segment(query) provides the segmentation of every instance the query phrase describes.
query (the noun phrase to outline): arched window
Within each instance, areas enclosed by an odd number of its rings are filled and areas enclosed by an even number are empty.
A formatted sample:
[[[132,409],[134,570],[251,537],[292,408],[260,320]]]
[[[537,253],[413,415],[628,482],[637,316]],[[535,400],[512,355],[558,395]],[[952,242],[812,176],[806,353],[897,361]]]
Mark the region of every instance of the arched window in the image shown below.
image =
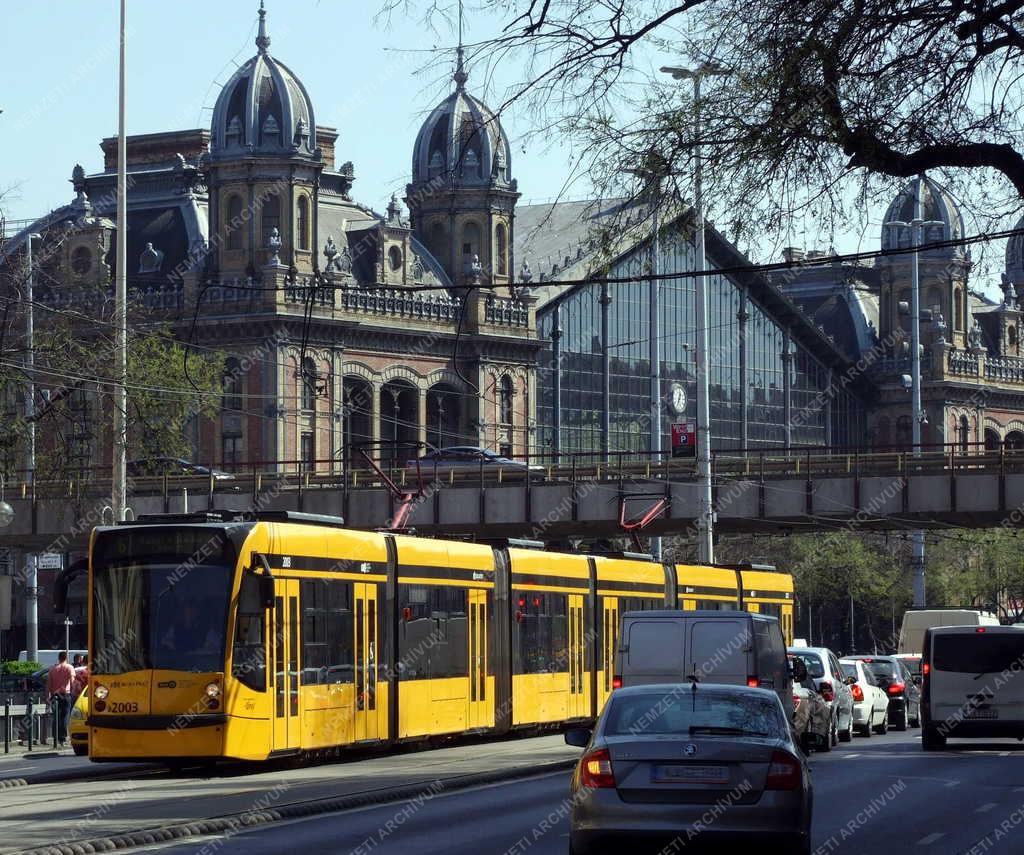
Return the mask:
[[[963,294],[961,288],[956,288],[954,292],[955,331],[963,331],[965,328],[965,318]]]
[[[497,255],[496,264],[497,270],[499,274],[504,275],[508,272],[507,245],[507,237],[505,225],[499,222],[496,229],[496,251]]]
[[[388,249],[388,256],[390,269],[394,272],[401,270],[403,263],[403,255],[402,250],[400,247],[393,245]]]
[[[960,451],[965,454],[969,452],[970,432],[968,419],[966,415],[961,415],[959,422],[959,427],[958,431],[959,439]]]
[[[243,409],[244,399],[244,378],[239,359],[230,356],[225,362],[222,386],[223,393],[222,404],[224,410],[237,413]]]
[[[312,358],[306,357],[302,360],[301,371],[301,406],[303,410],[315,410],[316,394],[317,375],[315,363]]]
[[[464,268],[473,261],[473,256],[480,256],[480,227],[476,222],[470,221],[463,227],[463,235],[462,256]]]
[[[512,425],[514,421],[514,411],[513,407],[514,391],[512,378],[507,374],[502,377],[500,382],[499,417],[499,422],[504,425]]]
[[[263,201],[262,206],[261,220],[262,224],[262,248],[265,249],[268,247],[271,235],[274,229],[277,229],[279,236],[281,223],[280,218],[280,200],[278,194],[272,193],[266,196]]]
[[[298,248],[302,250],[309,250],[310,246],[309,233],[309,202],[306,196],[300,196],[298,200],[297,220],[296,227]]]
[[[242,198],[237,194],[232,194],[228,200],[226,210],[226,218],[224,224],[224,228],[228,250],[241,250],[243,246],[243,219],[242,215],[243,207]]]

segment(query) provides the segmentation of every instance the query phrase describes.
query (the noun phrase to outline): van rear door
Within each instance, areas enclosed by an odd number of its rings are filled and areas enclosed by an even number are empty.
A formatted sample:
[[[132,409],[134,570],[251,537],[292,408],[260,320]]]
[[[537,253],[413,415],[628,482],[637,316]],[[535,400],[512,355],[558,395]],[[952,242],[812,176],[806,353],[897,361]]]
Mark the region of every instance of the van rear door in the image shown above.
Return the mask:
[[[745,686],[748,675],[754,673],[751,660],[752,654],[751,621],[749,617],[724,618],[690,620],[689,643],[686,676],[695,674],[704,682],[710,682]]]
[[[679,618],[662,619],[637,617],[626,620],[624,628],[625,644],[620,653],[623,685],[638,685],[662,682],[677,682],[681,680],[684,672],[684,635],[685,619]]]
[[[1024,631],[1005,628],[979,627],[969,631],[933,632],[929,680],[930,710],[929,717],[934,723],[949,721],[954,727],[957,722],[983,722],[1024,721]]]

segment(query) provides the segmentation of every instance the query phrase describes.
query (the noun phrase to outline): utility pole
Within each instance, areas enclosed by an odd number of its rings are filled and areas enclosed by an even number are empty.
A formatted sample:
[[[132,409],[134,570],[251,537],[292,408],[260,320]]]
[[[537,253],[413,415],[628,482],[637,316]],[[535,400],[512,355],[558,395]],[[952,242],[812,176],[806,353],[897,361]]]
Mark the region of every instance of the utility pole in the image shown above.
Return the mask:
[[[34,483],[36,466],[36,436],[34,414],[35,405],[34,342],[34,274],[33,241],[42,238],[38,233],[30,233],[26,240],[25,249],[27,266],[26,287],[26,349],[25,362],[27,378],[24,403],[26,426],[26,458],[25,462],[26,480]],[[38,653],[38,588],[37,555],[33,552],[26,554],[26,648],[28,661],[37,661]]]
[[[661,459],[662,429],[662,413],[660,362],[660,329],[659,314],[660,284],[658,279],[659,271],[659,231],[660,175],[651,175],[649,187],[651,194],[652,213],[651,234],[651,259],[650,264],[651,274],[649,294],[649,349],[650,371],[650,441],[653,454],[652,461],[657,464]],[[653,535],[650,539],[650,553],[654,559],[660,561],[662,554],[662,538]]]
[[[697,524],[698,563],[714,564],[713,526],[714,522],[711,476],[711,434],[709,401],[708,296],[708,283],[706,275],[697,275],[695,282],[696,363],[697,383],[697,468],[699,487],[699,508]],[[695,69],[662,66],[661,71],[670,74],[675,80],[692,79],[694,87],[695,132],[694,161],[695,268],[698,272],[706,270],[705,237],[705,215],[702,185],[701,128],[701,79],[707,76],[724,76],[729,73],[726,69],[710,64],[703,64]]]
[[[127,284],[127,248],[128,234],[127,211],[127,179],[125,113],[126,43],[126,0],[120,0],[119,84],[118,101],[118,155],[116,193],[117,199],[117,241],[115,287],[115,310],[116,384],[114,392],[114,425],[112,479],[112,508],[115,522],[124,521],[127,502],[126,487],[127,407]]]
[[[922,407],[920,360],[921,353],[920,334],[920,271],[919,262],[920,230],[922,226],[944,225],[941,221],[923,221],[922,196],[925,180],[923,175],[919,175],[914,184],[913,218],[911,222],[891,221],[886,226],[909,227],[912,247],[916,250],[910,254],[911,269],[911,304],[910,308],[911,356],[912,455],[915,459],[921,457],[922,427],[926,420],[926,415]],[[911,533],[912,552],[911,563],[913,575],[913,608],[925,608],[925,547],[923,530],[917,529]]]

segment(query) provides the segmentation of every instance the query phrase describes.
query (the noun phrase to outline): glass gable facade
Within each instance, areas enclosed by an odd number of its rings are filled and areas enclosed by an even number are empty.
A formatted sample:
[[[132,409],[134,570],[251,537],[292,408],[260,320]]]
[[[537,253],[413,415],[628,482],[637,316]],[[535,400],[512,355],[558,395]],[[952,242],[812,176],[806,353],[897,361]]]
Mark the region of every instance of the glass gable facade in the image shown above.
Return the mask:
[[[801,446],[854,446],[863,441],[864,407],[847,385],[833,382],[833,370],[788,333],[746,290],[725,274],[708,277],[710,411],[713,449]],[[608,446],[609,452],[638,452],[650,449],[649,281],[607,284],[593,283],[579,286],[538,310],[538,336],[547,344],[538,364],[538,453],[600,452],[604,449],[602,424],[605,359],[602,294],[607,291],[607,366],[610,408]],[[695,279],[679,277],[660,280],[659,338],[661,351],[662,450],[670,449],[671,423],[696,420],[695,323]],[[695,246],[675,227],[668,227],[659,236],[659,271],[663,274],[695,269]],[[639,246],[610,269],[609,277],[642,276],[649,272],[650,244]],[[686,413],[678,416],[666,408],[673,385],[680,384],[686,389]],[[556,384],[561,386],[559,419],[554,407]],[[562,334],[551,338],[557,322]]]

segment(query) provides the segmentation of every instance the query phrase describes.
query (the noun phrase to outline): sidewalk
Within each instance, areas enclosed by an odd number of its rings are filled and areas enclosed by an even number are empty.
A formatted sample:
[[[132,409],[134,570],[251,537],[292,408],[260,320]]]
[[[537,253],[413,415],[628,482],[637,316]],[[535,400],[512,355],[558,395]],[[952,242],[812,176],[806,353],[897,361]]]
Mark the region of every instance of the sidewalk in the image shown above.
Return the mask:
[[[241,826],[337,811],[359,806],[413,798],[424,792],[435,794],[504,779],[554,773],[567,775],[581,751],[566,746],[561,735],[539,737],[472,743],[412,753],[398,753],[291,768],[265,768],[247,774],[229,770],[219,774],[188,773],[173,778],[127,770],[118,779],[69,781],[62,784],[38,784],[13,790],[0,801],[0,827],[4,832],[0,852],[42,847],[96,840],[105,851],[195,835],[232,832]]]

